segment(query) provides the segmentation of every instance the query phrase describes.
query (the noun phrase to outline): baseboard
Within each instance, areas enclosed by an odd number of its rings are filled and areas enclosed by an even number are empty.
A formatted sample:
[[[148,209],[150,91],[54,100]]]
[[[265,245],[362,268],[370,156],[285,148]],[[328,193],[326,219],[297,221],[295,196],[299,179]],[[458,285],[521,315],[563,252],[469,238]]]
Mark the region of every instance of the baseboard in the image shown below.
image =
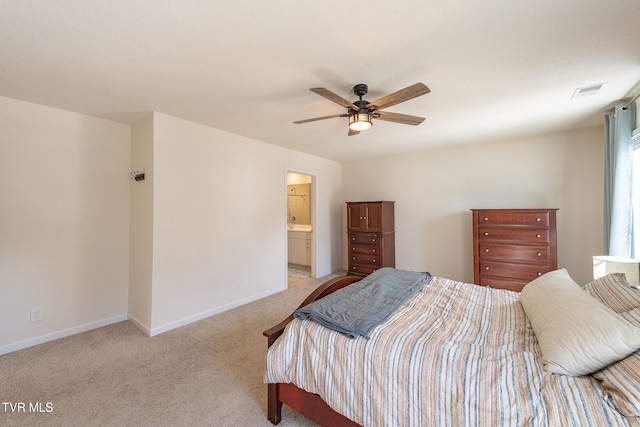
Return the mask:
[[[109,318],[62,330],[50,333],[11,344],[0,347],[0,355],[6,354],[31,347],[80,333],[117,323],[128,320],[126,315],[120,315]]]
[[[128,315],[128,320],[132,323],[139,329],[143,332],[148,336],[150,336],[151,332],[148,326],[147,326],[141,322],[136,318],[134,316]]]
[[[131,315],[121,315],[63,330],[54,332],[33,338],[0,347],[0,355],[6,354],[31,347],[58,339],[128,320],[146,334],[151,337],[203,319],[243,305],[274,294],[286,290],[287,286],[284,286],[251,296],[217,308],[210,310],[155,328],[150,328]]]
[[[200,313],[156,328],[152,328],[148,335],[152,337],[157,335],[192,323],[229,310],[246,304],[282,291],[286,290],[287,286],[283,286],[255,295],[251,296],[217,308]],[[146,329],[140,328],[144,331]]]

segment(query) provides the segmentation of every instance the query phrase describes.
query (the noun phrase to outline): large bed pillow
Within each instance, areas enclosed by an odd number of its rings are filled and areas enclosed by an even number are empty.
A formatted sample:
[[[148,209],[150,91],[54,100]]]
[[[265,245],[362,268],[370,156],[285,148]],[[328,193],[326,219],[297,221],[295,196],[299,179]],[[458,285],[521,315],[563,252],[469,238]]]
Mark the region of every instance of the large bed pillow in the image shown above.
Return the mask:
[[[636,308],[640,308],[640,291],[630,287],[627,281],[624,273],[611,273],[587,284],[584,287],[591,295],[602,302],[614,311],[618,313],[622,313]]]
[[[565,268],[544,274],[531,282],[524,287],[519,298],[539,343],[545,370],[553,373],[577,376],[589,374],[625,357],[640,348],[640,329],[588,294],[571,278]]]
[[[594,373],[593,377],[599,380],[607,391],[611,404],[621,413],[626,416],[640,417],[640,349],[627,357],[606,367],[599,371]],[[640,327],[640,307],[625,313],[621,313],[621,315],[635,325]]]

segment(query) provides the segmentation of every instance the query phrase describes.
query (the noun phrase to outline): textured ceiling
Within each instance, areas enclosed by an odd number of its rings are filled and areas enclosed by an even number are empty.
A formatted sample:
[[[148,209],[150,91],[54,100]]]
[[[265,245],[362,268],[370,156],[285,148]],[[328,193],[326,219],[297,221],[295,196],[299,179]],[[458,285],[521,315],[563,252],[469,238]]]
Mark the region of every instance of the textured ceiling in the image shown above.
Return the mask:
[[[617,101],[631,96],[640,89],[640,0],[541,0],[524,2],[511,0],[393,1],[371,0],[367,2],[275,0],[194,1],[190,0],[32,1],[0,1],[0,95],[131,124],[152,110],[270,143],[339,161],[424,150],[447,145],[515,138],[602,123],[602,113]],[[295,125],[292,121],[346,112],[343,108],[307,90],[312,87],[324,87],[350,100],[357,99],[349,90],[358,82],[370,85],[366,99],[371,101],[419,81],[430,87],[431,93],[392,107],[386,111],[427,117],[419,127],[374,120],[373,129],[348,138],[346,117]],[[607,82],[600,92],[590,97],[571,100],[576,88]]]

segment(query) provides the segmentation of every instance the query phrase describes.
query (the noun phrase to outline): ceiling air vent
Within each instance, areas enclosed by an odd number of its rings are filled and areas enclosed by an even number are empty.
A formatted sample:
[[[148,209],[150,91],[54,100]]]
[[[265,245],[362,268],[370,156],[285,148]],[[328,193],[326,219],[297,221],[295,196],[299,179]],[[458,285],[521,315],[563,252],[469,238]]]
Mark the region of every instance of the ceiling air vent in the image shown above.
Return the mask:
[[[594,85],[588,86],[576,89],[572,95],[572,99],[589,97],[594,95],[598,93],[606,83],[601,83]]]

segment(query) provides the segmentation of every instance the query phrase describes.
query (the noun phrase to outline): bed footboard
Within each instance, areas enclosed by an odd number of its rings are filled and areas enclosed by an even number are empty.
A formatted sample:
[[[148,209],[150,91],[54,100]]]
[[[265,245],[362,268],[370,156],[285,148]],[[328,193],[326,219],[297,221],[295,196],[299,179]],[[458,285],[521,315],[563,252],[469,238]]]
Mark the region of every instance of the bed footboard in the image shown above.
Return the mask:
[[[298,308],[304,307],[310,303],[319,299],[329,294],[360,280],[362,278],[355,276],[344,276],[329,280],[313,291],[302,303]],[[268,340],[268,347],[270,347],[273,343],[283,332],[286,325],[294,319],[293,313],[278,324],[264,331],[263,334]]]
[[[271,423],[278,424],[281,420],[281,412],[283,403],[322,426],[349,427],[354,427],[359,425],[333,410],[317,395],[307,392],[291,384],[279,384],[268,384],[268,418]],[[327,281],[311,293],[298,308],[303,307],[316,300],[360,280],[360,277],[352,276],[344,276]],[[294,319],[293,313],[275,326],[264,331],[263,335],[268,339],[269,348],[283,332],[286,325]]]

